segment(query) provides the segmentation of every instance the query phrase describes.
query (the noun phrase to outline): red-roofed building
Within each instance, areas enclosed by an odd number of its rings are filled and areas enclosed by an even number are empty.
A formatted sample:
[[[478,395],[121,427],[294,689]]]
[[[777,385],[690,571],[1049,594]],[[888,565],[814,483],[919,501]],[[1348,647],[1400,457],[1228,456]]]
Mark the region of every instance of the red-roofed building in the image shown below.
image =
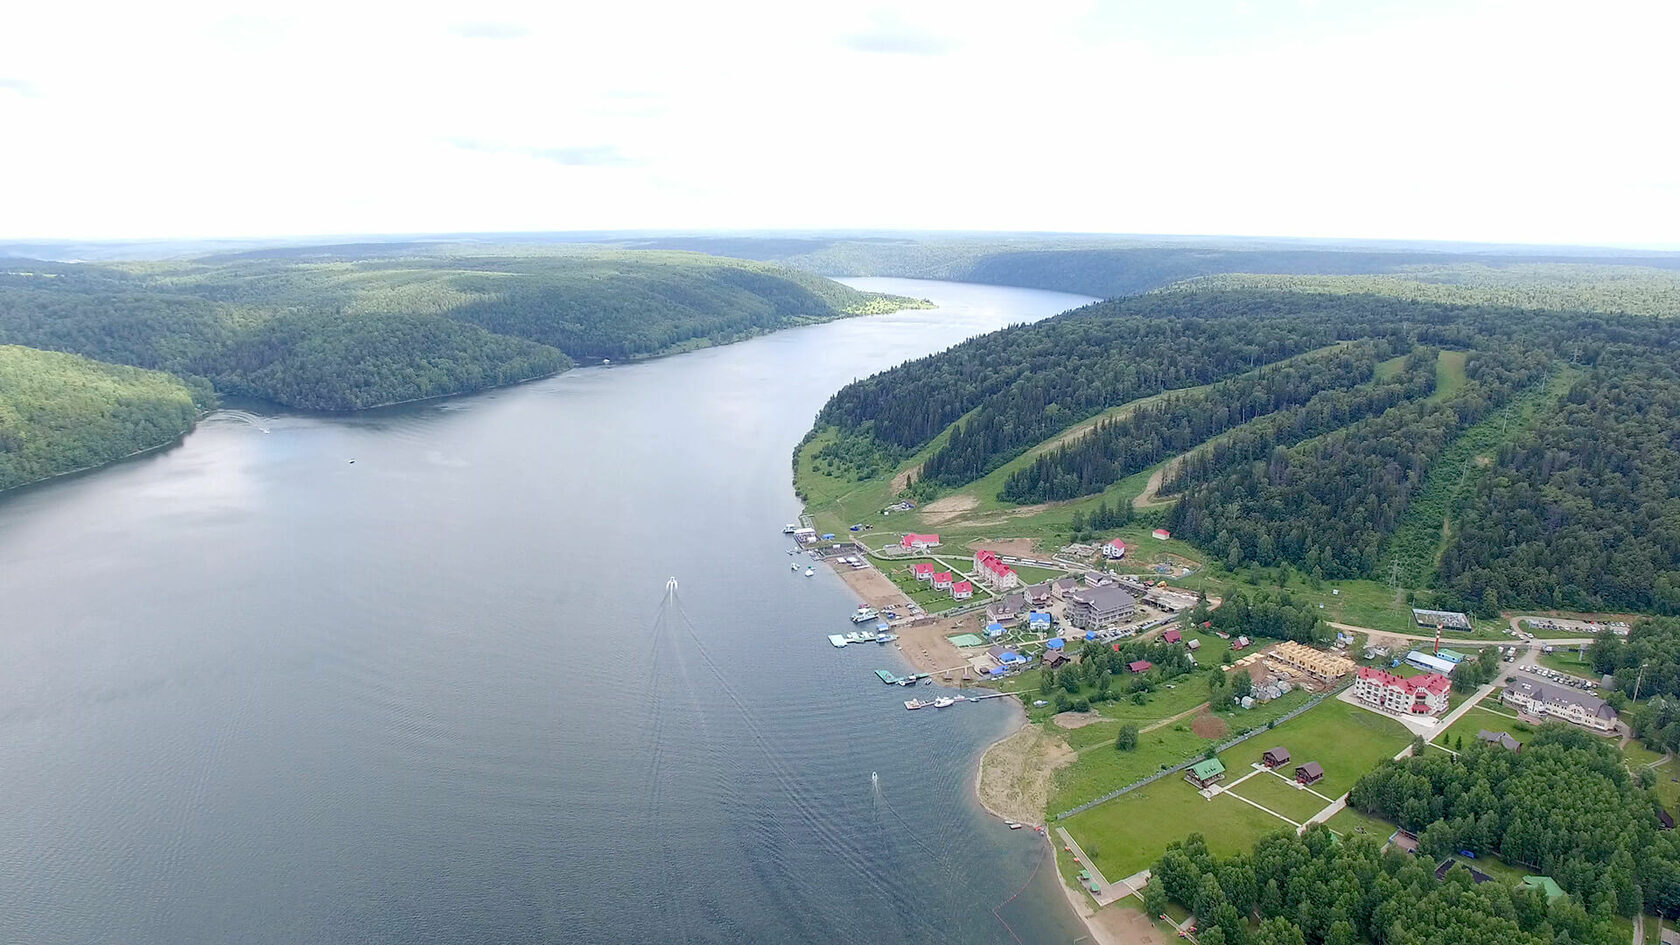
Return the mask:
[[[1106,559],[1115,560],[1121,559],[1125,556],[1127,549],[1125,542],[1118,537],[1102,545],[1102,553]]]
[[[953,599],[960,600],[971,598],[974,592],[972,582],[964,580],[953,583],[951,590]]]
[[[1128,664],[1128,670],[1135,674],[1140,674],[1146,672],[1152,668],[1152,663],[1145,660],[1138,660]]]
[[[1450,681],[1445,676],[1435,673],[1404,677],[1378,669],[1359,667],[1352,694],[1362,702],[1397,714],[1438,715],[1447,708]]]
[[[998,590],[1004,590],[1018,586],[1020,582],[1019,575],[994,552],[985,550],[975,552],[974,561],[976,575],[985,583]]]
[[[1182,640],[1182,636],[1179,630],[1175,628],[1169,628],[1162,634],[1161,638],[1162,642],[1172,644],[1180,643]]]
[[[921,534],[911,533],[904,535],[901,541],[901,547],[907,550],[922,551],[940,546],[940,537],[936,534]]]
[[[918,580],[931,582],[937,570],[934,565],[930,563],[923,562],[912,565],[912,573]]]
[[[934,588],[947,590],[952,588],[953,584],[953,574],[950,572],[939,572],[934,574],[932,579]]]

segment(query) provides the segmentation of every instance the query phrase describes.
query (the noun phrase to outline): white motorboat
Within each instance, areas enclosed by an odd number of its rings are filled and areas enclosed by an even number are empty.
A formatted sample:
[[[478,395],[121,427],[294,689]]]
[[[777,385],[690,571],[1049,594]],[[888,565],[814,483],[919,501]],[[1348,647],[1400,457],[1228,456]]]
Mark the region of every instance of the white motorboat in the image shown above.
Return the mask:
[[[933,706],[936,708],[944,708],[955,704],[956,700],[950,697],[940,697],[933,702]]]
[[[874,619],[879,616],[879,611],[872,607],[866,606],[861,606],[856,609],[851,617],[853,623],[862,623]]]

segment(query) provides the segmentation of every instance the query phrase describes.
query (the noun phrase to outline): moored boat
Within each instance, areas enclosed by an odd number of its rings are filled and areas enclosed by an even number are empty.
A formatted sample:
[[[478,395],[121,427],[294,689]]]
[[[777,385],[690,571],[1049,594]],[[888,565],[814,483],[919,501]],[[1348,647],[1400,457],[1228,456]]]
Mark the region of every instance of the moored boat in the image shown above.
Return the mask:
[[[955,704],[956,700],[950,697],[940,697],[933,702],[933,706],[936,708],[944,708]]]
[[[879,612],[875,608],[867,606],[860,606],[854,612],[851,617],[852,622],[857,623],[862,623],[874,619],[879,616]]]
[[[808,566],[804,572],[805,576],[810,577],[815,574],[814,568]]]
[[[918,699],[911,699],[904,702],[905,707],[910,710],[916,710],[934,705],[935,703],[930,701]]]

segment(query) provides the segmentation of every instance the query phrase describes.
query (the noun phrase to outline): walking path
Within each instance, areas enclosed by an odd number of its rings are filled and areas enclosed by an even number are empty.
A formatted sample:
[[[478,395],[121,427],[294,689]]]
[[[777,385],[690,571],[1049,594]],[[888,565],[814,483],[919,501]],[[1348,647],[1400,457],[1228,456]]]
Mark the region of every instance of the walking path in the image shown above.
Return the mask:
[[[1430,732],[1418,732],[1427,742],[1431,742],[1501,684],[1501,678],[1496,676],[1495,680],[1483,686],[1440,720]],[[1344,794],[1334,802],[1307,820],[1307,825],[1324,822],[1346,807],[1347,794]],[[1412,753],[1409,745],[1394,756],[1397,761]],[[1364,703],[1352,702],[1352,704],[1364,706]],[[1348,690],[1343,696],[1352,691]]]
[[[1099,891],[1092,894],[1098,906],[1105,906],[1136,891],[1127,883],[1111,885],[1103,876],[1101,872],[1063,827],[1057,826],[1056,832],[1065,845],[1073,854],[1082,868],[1089,871],[1093,881],[1097,884]]]

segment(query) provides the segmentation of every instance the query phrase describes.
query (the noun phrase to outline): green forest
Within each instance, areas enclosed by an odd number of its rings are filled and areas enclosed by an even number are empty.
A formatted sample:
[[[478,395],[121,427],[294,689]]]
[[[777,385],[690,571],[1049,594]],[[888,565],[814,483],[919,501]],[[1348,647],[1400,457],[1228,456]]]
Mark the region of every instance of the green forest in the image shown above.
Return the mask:
[[[1399,277],[1349,277],[1344,290],[1293,291],[1296,280],[1226,280],[1214,288],[1190,286],[1098,303],[1034,324],[1006,329],[854,383],[836,394],[815,420],[828,475],[885,476],[915,456],[905,495],[924,502],[970,484],[1008,463],[1008,475],[984,497],[1007,507],[1095,496],[1153,468],[1160,479],[1158,521],[1230,569],[1289,567],[1313,580],[1406,578],[1427,602],[1491,616],[1510,606],[1680,614],[1680,320],[1609,310],[1661,304],[1674,278],[1656,269],[1641,281],[1618,269],[1601,293],[1584,287],[1597,266],[1575,279],[1543,266],[1512,272],[1510,292],[1499,292],[1482,271],[1438,296],[1382,289],[1419,284]],[[1562,299],[1600,308],[1557,311],[1539,307]]]
[[[1338,836],[1322,825],[1261,838],[1249,852],[1222,859],[1212,857],[1200,833],[1173,843],[1163,854],[1143,895],[1147,912],[1159,915],[1173,901],[1195,917],[1200,941],[1229,945],[1300,943],[1403,945],[1488,945],[1626,942],[1628,932],[1615,921],[1647,911],[1672,917],[1680,907],[1680,845],[1672,831],[1659,830],[1654,795],[1625,769],[1616,747],[1591,734],[1556,724],[1543,727],[1516,754],[1496,745],[1473,744],[1456,756],[1436,751],[1385,763],[1359,780],[1349,796],[1350,807],[1395,822],[1418,835],[1419,854],[1408,854],[1369,834]],[[1525,874],[1551,877],[1567,895],[1552,897],[1516,881]],[[1462,852],[1476,856],[1460,862],[1490,871],[1482,881],[1461,864],[1436,875],[1436,865]]]
[[[248,254],[188,261],[78,264],[12,259],[0,266],[0,343],[8,346],[6,386],[0,390],[0,489],[171,442],[189,426],[194,411],[232,394],[304,409],[344,411],[480,390],[557,373],[577,363],[641,358],[731,341],[790,326],[852,315],[925,306],[925,302],[859,291],[803,272],[760,263],[669,252],[584,251],[489,254],[419,247],[388,247]],[[65,352],[107,363],[44,357],[47,352]]]
[[[164,373],[96,362],[80,356],[0,344],[0,490],[108,462],[176,440],[190,429],[197,412],[191,391],[178,380]]]
[[[508,255],[406,254],[339,257],[322,250],[306,254],[270,254],[182,262],[82,265],[12,261],[0,275],[0,342],[64,351],[174,373],[203,388],[313,409],[350,410],[451,393],[469,392],[564,370],[576,361],[633,359],[734,340],[801,323],[926,304],[863,292],[809,274],[758,263],[673,253],[583,252]]]

